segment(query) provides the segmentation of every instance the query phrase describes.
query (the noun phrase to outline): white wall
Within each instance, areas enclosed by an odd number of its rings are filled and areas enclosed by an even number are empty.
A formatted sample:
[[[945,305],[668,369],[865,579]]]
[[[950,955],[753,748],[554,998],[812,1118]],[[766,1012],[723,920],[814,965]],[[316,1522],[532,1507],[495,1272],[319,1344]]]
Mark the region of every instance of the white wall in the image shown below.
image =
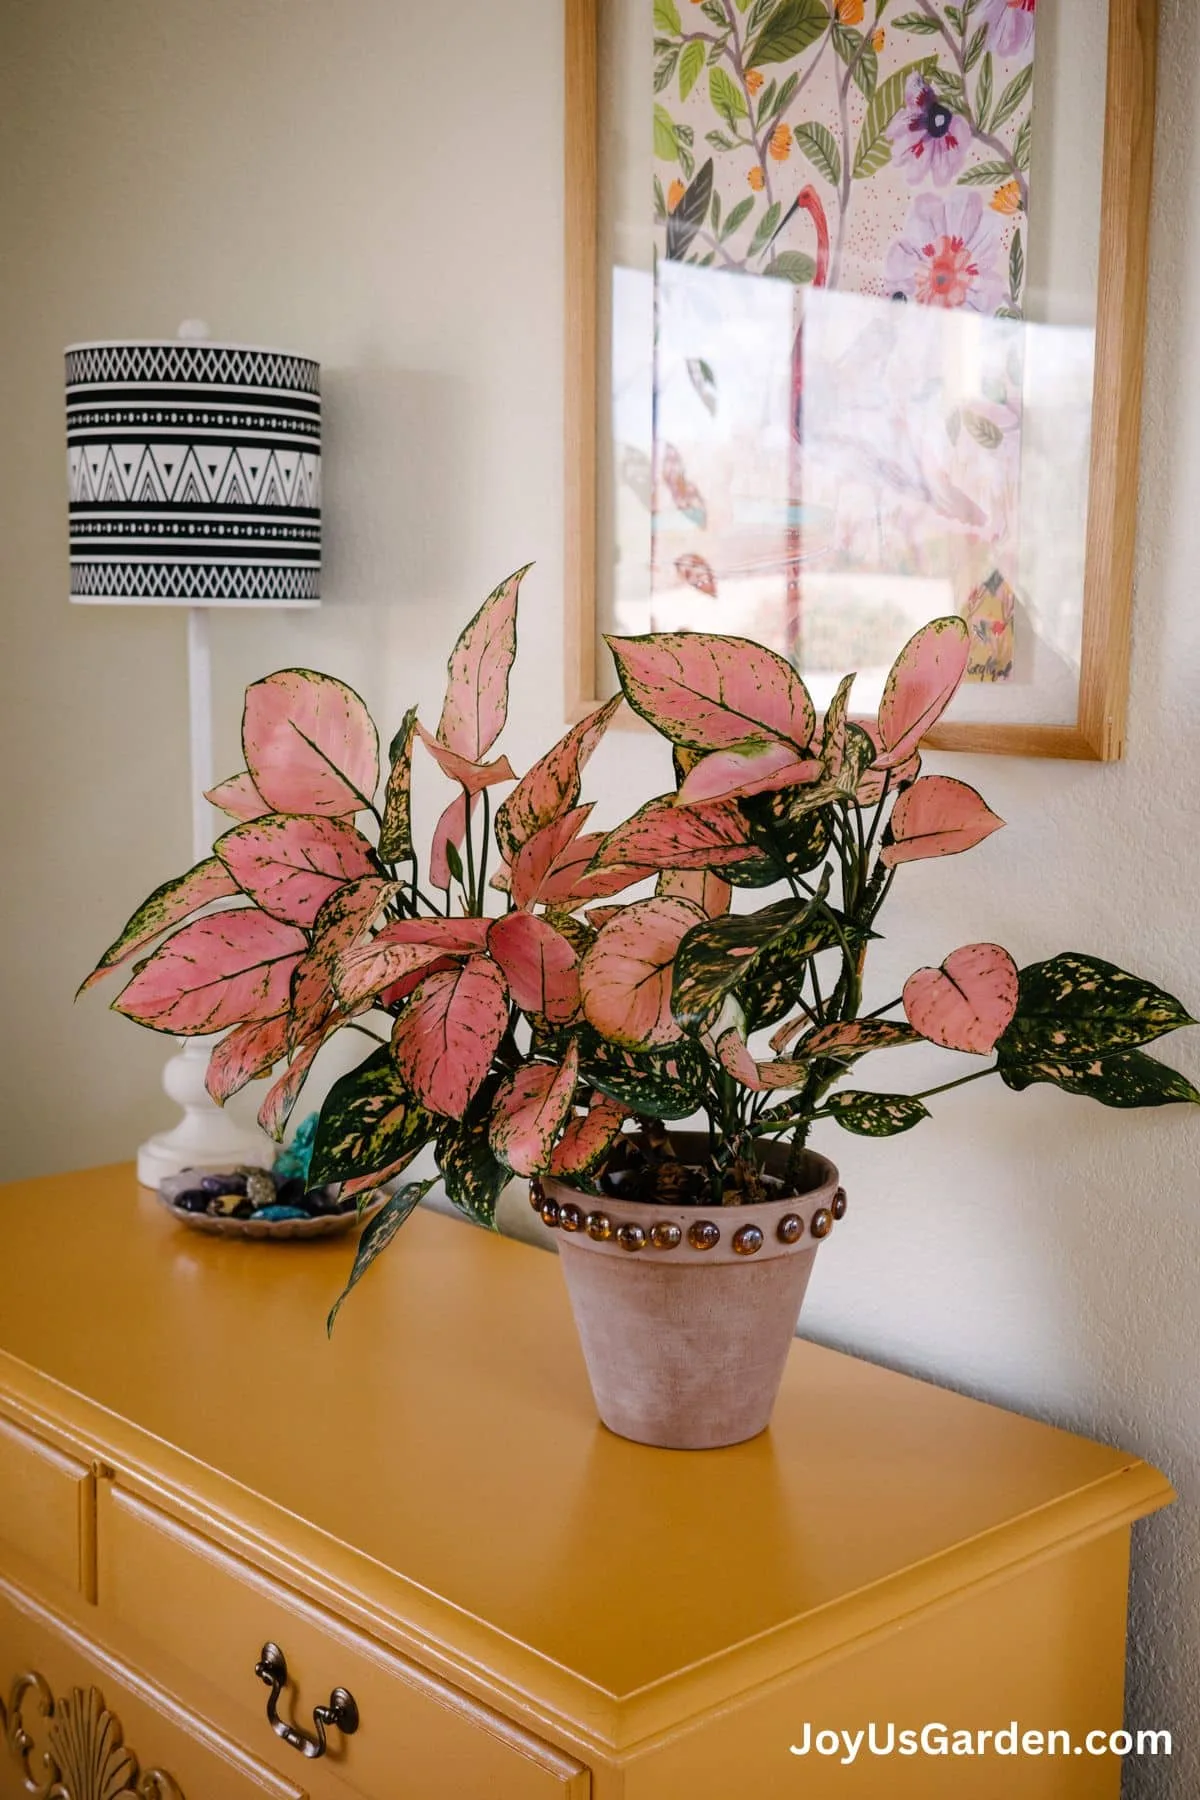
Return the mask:
[[[72,989],[136,901],[188,859],[183,616],[167,614],[67,606],[60,347],[78,336],[169,334],[182,316],[206,316],[216,335],[295,346],[323,362],[327,411],[328,605],[309,617],[229,615],[215,622],[223,773],[235,769],[239,689],[268,668],[303,661],[348,678],[390,724],[412,698],[433,713],[453,632],[495,580],[531,555],[510,754],[527,761],[561,725],[561,0],[464,0],[454,8],[376,0],[41,0],[0,13],[0,440],[4,886],[3,1174],[11,1176],[120,1158],[167,1113],[156,1087],[164,1046]],[[935,1121],[896,1143],[818,1139],[842,1164],[853,1208],[819,1265],[805,1319],[813,1334],[1138,1449],[1171,1474],[1181,1503],[1137,1532],[1130,1719],[1176,1731],[1175,1759],[1127,1774],[1127,1794],[1191,1800],[1200,1786],[1200,1411],[1195,1300],[1200,1266],[1200,1120],[1182,1110],[1126,1115],[1038,1088],[1020,1097],[985,1085],[944,1098]],[[1200,215],[1194,149],[1200,114],[1188,0],[1166,0],[1130,754],[1115,768],[948,759],[1010,823],[969,858],[906,870],[878,956],[878,999],[889,998],[911,968],[973,938],[1005,942],[1023,962],[1073,946],[1134,966],[1200,1007],[1195,895],[1200,887],[1200,619],[1195,572],[1200,563]],[[666,784],[661,753],[627,736],[610,740],[592,765],[606,815]],[[1200,1080],[1200,1031],[1165,1050]]]

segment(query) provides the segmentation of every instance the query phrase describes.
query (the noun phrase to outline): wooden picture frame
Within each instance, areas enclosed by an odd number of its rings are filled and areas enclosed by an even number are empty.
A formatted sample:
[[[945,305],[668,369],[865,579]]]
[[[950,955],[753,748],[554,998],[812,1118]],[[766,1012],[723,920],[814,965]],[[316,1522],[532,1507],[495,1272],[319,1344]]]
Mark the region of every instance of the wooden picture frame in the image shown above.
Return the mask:
[[[1109,0],[1095,351],[1078,713],[1074,724],[942,722],[929,738],[930,747],[953,751],[1110,761],[1123,755],[1127,703],[1155,103],[1156,0]],[[597,675],[597,442],[598,414],[599,26],[604,0],[565,0],[565,478],[566,706],[574,720],[602,702]]]

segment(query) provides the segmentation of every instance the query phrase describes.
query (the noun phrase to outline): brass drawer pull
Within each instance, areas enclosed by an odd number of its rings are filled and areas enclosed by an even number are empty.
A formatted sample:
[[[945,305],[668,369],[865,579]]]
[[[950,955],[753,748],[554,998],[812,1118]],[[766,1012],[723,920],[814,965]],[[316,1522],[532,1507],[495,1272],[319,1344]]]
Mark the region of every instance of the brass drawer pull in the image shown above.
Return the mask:
[[[267,1703],[267,1718],[276,1735],[307,1758],[315,1759],[324,1755],[327,1749],[326,1728],[331,1725],[347,1736],[356,1733],[359,1723],[358,1705],[348,1690],[338,1687],[332,1690],[328,1704],[314,1708],[313,1716],[316,1733],[315,1738],[279,1717],[277,1707],[279,1695],[289,1679],[286,1660],[281,1648],[273,1642],[266,1642],[254,1672],[271,1690]]]

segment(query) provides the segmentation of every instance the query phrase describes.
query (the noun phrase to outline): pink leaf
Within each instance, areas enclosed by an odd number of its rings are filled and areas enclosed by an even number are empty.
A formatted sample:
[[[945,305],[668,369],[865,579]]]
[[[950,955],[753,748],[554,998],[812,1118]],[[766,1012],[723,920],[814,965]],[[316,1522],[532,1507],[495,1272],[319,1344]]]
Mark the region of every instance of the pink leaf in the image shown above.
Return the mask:
[[[927,1039],[949,1049],[985,1054],[993,1048],[1015,1013],[1018,997],[1018,972],[1012,957],[1001,947],[987,943],[968,945],[952,953],[939,969],[923,968],[911,975],[903,990],[904,1011],[911,1025]]]
[[[342,956],[372,923],[391,898],[399,891],[399,885],[378,876],[367,876],[339,888],[321,908],[315,922],[312,946],[296,970],[292,983],[287,1046],[291,1052],[321,1028],[339,1007],[332,978]]]
[[[361,698],[347,686],[331,677],[301,668],[279,671],[247,688],[241,735],[247,767],[255,786],[274,812],[333,816],[353,814],[370,806],[379,780],[379,749],[376,729]]]
[[[238,893],[237,885],[218,858],[211,857],[198,864],[183,875],[162,885],[136,910],[119,935],[78,989],[77,996],[87,990],[107,973],[125,962],[159,935],[205,905]]]
[[[886,681],[878,715],[879,736],[882,748],[875,767],[893,768],[907,760],[950,703],[966,671],[969,652],[969,630],[963,619],[953,616],[933,620],[918,631],[899,654]]]
[[[808,1061],[756,1061],[738,1030],[732,1028],[725,1031],[717,1042],[717,1055],[725,1069],[740,1083],[753,1091],[761,1091],[798,1087],[807,1077],[810,1065]]]
[[[889,837],[880,854],[885,866],[966,851],[1003,826],[1003,822],[972,787],[956,779],[943,776],[925,776],[899,796],[891,815]]]
[[[288,1067],[268,1092],[261,1105],[257,1116],[260,1127],[276,1141],[281,1139],[289,1117],[318,1052],[333,1026],[331,1026],[306,1044],[296,1053]]]
[[[496,818],[496,840],[511,863],[520,849],[536,832],[576,806],[581,793],[581,771],[623,700],[619,694],[572,727],[544,757],[529,770],[499,809]]]
[[[626,906],[600,933],[584,959],[580,973],[584,1011],[588,1022],[606,1038],[633,1047],[662,1045],[676,1040],[683,1034],[671,1012],[671,987],[674,956],[684,935],[705,917],[700,908],[683,899],[653,898]]]
[[[333,983],[343,1007],[355,1007],[404,981],[409,983],[408,991],[448,955],[467,957],[481,952],[487,943],[487,919],[420,919],[400,921],[386,926],[367,943],[347,949],[337,960],[332,972]]]
[[[214,913],[181,928],[142,965],[114,1004],[116,1010],[151,1028],[183,1036],[210,1034],[247,1021],[267,1019],[286,1010],[292,976],[308,944],[303,932],[272,919],[254,907]]]
[[[205,797],[211,804],[235,819],[246,821],[259,817],[271,810],[256,788],[248,772],[243,771],[205,792]]]
[[[550,1163],[550,1173],[561,1179],[588,1175],[593,1172],[608,1153],[631,1110],[605,1095],[595,1094],[587,1113],[571,1119],[553,1151]]]
[[[411,1163],[416,1153],[415,1149],[386,1167],[372,1173],[355,1176],[341,1183],[340,1196],[343,1200],[361,1195],[379,1188],[404,1170]]]
[[[720,877],[705,870],[667,870],[660,875],[656,887],[656,894],[686,899],[699,906],[708,918],[723,916],[730,908],[732,888]]]
[[[442,955],[430,964],[424,964],[414,971],[393,982],[378,994],[378,1005],[385,1008],[398,1007],[427,976],[454,969],[457,961],[455,957]]]
[[[436,737],[443,745],[471,763],[478,763],[499,736],[507,717],[509,672],[515,655],[517,601],[521,581],[529,565],[525,565],[494,590],[460,636],[448,661],[448,685]]]
[[[489,1143],[494,1155],[516,1174],[530,1177],[547,1168],[551,1158],[554,1142],[570,1112],[578,1077],[578,1048],[572,1040],[560,1067],[533,1063],[522,1068],[500,1088],[494,1104],[489,1131]]]
[[[606,898],[620,892],[656,873],[653,867],[611,863],[595,870],[591,866],[604,841],[604,833],[589,833],[582,836],[557,860],[538,896],[542,904],[570,912],[592,900]]]
[[[607,638],[625,694],[633,708],[676,744],[700,750],[743,749],[784,740],[797,755],[809,746],[815,723],[814,707],[803,683],[783,657],[750,640],[704,633],[677,632],[630,638]]]
[[[677,807],[673,794],[650,801],[604,839],[597,866],[631,865],[664,869],[714,869],[736,865],[758,856],[747,823],[732,801],[720,801],[689,807]]]
[[[493,922],[488,933],[488,948],[507,978],[513,1000],[527,1013],[545,1015],[551,1022],[561,1023],[575,1016],[580,1004],[579,967],[576,951],[546,919],[517,910]]]
[[[408,1085],[429,1111],[459,1119],[484,1079],[508,1023],[508,990],[500,967],[485,956],[475,956],[456,970],[428,976],[420,985],[394,1027],[392,1044],[397,1063]]]
[[[236,882],[263,911],[285,923],[312,926],[323,904],[345,884],[378,873],[378,865],[369,841],[346,819],[274,814],[237,826],[220,838],[214,848]]]
[[[489,763],[475,762],[446,747],[430,734],[418,722],[416,730],[422,742],[447,777],[461,784],[473,796],[490,786],[516,780],[515,774],[506,756]]]
[[[569,847],[590,815],[592,807],[588,805],[571,809],[534,833],[517,851],[510,872],[510,888],[514,902],[520,907],[530,907],[539,898],[543,883],[557,860]]]
[[[623,905],[601,905],[589,909],[585,916],[590,924],[598,931],[626,909]]]
[[[434,829],[431,845],[429,872],[431,885],[447,891],[452,879],[448,852],[451,845],[457,850],[463,843],[466,835],[468,799],[461,791],[442,813]],[[469,803],[472,818],[478,803],[478,795],[471,795]]]
[[[822,762],[812,757],[797,757],[793,745],[776,742],[757,746],[747,751],[733,750],[716,752],[703,757],[687,774],[678,791],[678,804],[685,805],[776,791],[782,787],[816,783],[823,774]]]
[[[799,1037],[796,1047],[807,1062],[819,1055],[843,1058],[849,1062],[875,1049],[897,1047],[918,1041],[919,1036],[909,1026],[898,1021],[870,1018],[849,1022],[833,1022],[803,1035],[809,1021],[807,1017],[801,1017],[779,1028],[770,1039],[771,1048],[778,1053]]]
[[[212,1049],[206,1074],[206,1087],[212,1099],[219,1105],[250,1082],[267,1074],[287,1053],[287,1015],[281,1014],[268,1020],[247,1022],[236,1027]]]

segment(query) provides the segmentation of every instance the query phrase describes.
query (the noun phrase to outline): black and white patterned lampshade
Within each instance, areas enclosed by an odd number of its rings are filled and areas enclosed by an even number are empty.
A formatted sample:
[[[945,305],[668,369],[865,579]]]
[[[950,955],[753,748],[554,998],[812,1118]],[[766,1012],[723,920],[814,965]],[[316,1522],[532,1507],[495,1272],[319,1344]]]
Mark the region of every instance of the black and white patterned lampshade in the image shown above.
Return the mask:
[[[72,345],[65,354],[72,602],[200,606],[310,606],[319,603],[321,523],[319,366],[309,359],[276,350],[178,340],[157,342],[106,342]]]

